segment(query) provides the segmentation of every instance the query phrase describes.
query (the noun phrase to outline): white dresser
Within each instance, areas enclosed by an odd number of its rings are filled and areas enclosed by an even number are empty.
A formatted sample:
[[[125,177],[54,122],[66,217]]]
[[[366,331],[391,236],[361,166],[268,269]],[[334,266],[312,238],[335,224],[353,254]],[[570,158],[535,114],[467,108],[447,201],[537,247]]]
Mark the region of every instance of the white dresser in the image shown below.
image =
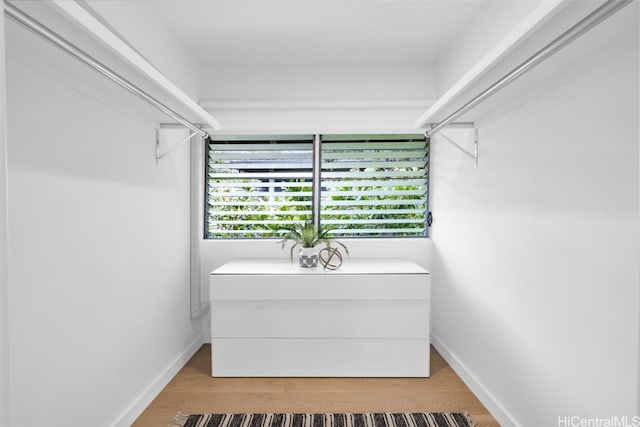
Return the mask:
[[[429,377],[429,359],[430,279],[427,271],[413,262],[396,259],[347,259],[339,270],[331,271],[321,268],[301,268],[287,260],[246,260],[230,261],[210,274],[212,375],[218,377],[261,377],[265,376],[290,377]]]

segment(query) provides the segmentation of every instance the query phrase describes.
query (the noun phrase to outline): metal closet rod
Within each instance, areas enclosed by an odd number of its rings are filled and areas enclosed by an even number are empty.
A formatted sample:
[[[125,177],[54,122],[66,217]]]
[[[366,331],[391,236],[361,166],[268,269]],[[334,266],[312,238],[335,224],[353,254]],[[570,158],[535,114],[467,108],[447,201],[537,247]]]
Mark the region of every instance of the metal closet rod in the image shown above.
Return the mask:
[[[551,56],[616,12],[634,0],[609,0],[580,21],[523,62],[481,93],[444,119],[426,131],[426,136],[430,137],[454,120],[473,108],[531,69]]]
[[[5,11],[5,15],[34,33],[98,72],[178,122],[202,137],[205,138],[210,135],[198,127],[164,104],[118,74],[50,29],[31,17],[15,6],[6,0],[4,0]]]

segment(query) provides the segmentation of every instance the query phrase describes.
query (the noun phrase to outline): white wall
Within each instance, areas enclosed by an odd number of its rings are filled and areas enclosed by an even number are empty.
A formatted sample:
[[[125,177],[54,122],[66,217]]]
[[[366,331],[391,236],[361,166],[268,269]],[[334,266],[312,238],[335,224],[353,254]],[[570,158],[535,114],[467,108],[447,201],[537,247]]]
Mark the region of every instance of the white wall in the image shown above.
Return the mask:
[[[5,41],[4,18],[0,22],[0,427],[9,426],[9,383],[10,379],[9,360],[8,299],[8,217],[8,185],[7,178],[8,174],[6,132],[6,109],[5,60]],[[4,2],[0,7],[0,13],[4,16]]]
[[[398,64],[381,64],[353,65],[307,65],[301,64],[217,66],[205,67],[202,74],[201,93],[202,99],[250,101],[263,100],[366,100],[370,101],[387,100],[426,99],[433,98],[436,94],[432,63]]]
[[[531,14],[536,14],[537,8],[549,6],[540,1],[524,0],[526,1],[498,2],[486,2],[472,21],[448,48],[441,55],[435,64],[435,77],[437,85],[438,95],[441,95],[456,82],[490,50],[509,34],[517,24],[523,22]]]
[[[639,141],[638,47],[583,75],[546,93],[480,129],[480,167],[437,138],[432,145],[432,208],[434,212],[432,269],[433,291],[433,335],[436,344],[505,426],[557,426],[559,416],[604,417],[638,414],[639,267],[638,263]]]
[[[292,132],[362,131],[367,130],[385,131],[412,130],[415,118],[430,106],[436,94],[432,65],[428,63],[407,64],[329,65],[249,65],[205,67],[202,74],[201,95],[205,107],[224,124],[220,132],[274,132],[286,130]]]
[[[155,127],[120,111],[120,107],[84,90],[85,85],[77,85],[73,70],[66,75],[35,59],[46,51],[25,50],[19,39],[8,39],[8,71],[9,261],[11,397],[11,426],[129,425],[202,342],[200,322],[192,323],[189,311],[189,153],[187,144],[155,166]]]

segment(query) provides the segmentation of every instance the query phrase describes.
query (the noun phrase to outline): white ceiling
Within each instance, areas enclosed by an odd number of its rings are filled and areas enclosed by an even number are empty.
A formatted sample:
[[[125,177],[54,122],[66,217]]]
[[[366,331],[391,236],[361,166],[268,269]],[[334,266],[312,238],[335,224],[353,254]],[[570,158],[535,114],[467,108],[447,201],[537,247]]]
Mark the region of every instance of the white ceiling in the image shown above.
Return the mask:
[[[486,0],[176,0],[156,0],[147,3],[159,16],[178,40],[201,65],[227,64],[242,65],[259,64],[354,64],[406,62],[428,62],[434,60],[464,29]]]

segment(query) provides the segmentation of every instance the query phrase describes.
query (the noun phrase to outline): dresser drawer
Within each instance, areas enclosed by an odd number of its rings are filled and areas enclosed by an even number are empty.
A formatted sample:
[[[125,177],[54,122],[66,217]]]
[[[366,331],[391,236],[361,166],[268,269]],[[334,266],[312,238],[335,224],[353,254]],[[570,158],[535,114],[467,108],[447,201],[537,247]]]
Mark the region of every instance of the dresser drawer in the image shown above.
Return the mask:
[[[364,274],[334,275],[306,275],[292,274],[290,275],[211,275],[210,299],[214,301],[219,300],[361,300],[428,299],[430,290],[428,274],[368,275]]]
[[[212,327],[212,337],[231,337],[276,338],[315,337],[341,338],[356,337],[379,338],[429,338],[428,300],[312,300],[294,301],[285,301],[213,301],[211,305]]]
[[[429,344],[427,340],[353,339],[354,340],[334,339],[216,339],[212,340],[212,375],[218,377],[419,377],[429,377]]]

